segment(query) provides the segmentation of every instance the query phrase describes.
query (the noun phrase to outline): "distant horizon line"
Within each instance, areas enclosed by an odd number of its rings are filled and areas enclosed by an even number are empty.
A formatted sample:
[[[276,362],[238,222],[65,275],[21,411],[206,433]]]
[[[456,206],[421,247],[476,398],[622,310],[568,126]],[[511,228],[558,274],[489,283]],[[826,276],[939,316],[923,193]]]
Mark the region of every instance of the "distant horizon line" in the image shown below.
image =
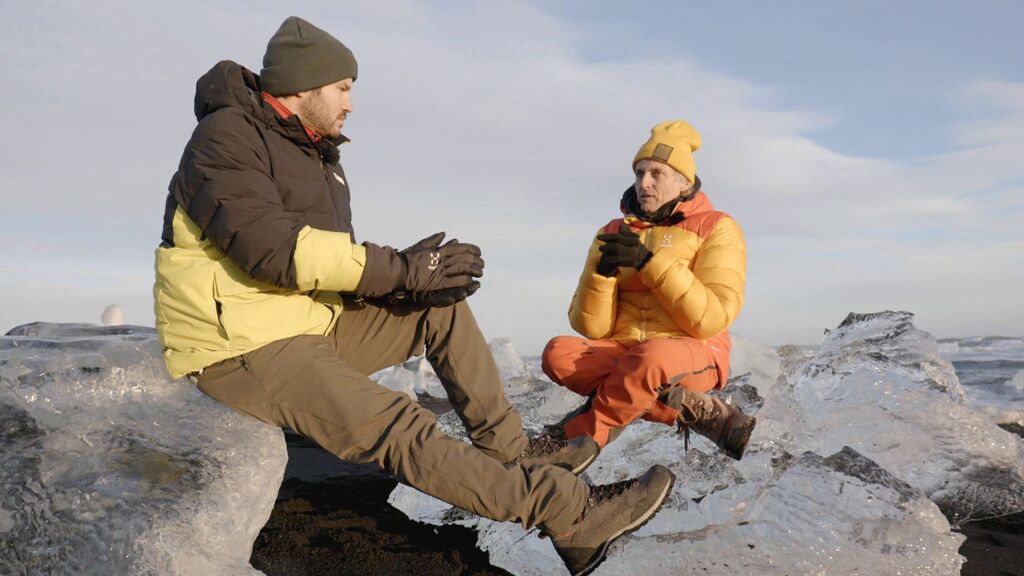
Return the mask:
[[[11,332],[21,327],[38,324],[49,324],[56,325],[63,324],[86,325],[100,327],[115,327],[119,326],[145,328],[146,329],[155,330],[155,325],[123,323],[106,325],[98,322],[72,321],[54,321],[39,320],[14,325],[2,333],[6,337]],[[934,338],[937,343],[955,342],[974,339],[985,340],[1011,340],[1024,341],[1024,335],[1011,336],[996,334],[947,337],[936,337],[930,331],[918,329],[928,333]],[[734,335],[755,343],[775,349],[785,346],[808,347],[817,347],[821,343],[800,343],[788,342],[781,344],[771,344],[759,341],[745,336],[741,333],[733,333]],[[511,337],[498,335],[487,338],[488,342],[504,338],[515,344]],[[539,358],[541,354],[519,354],[520,358]]]

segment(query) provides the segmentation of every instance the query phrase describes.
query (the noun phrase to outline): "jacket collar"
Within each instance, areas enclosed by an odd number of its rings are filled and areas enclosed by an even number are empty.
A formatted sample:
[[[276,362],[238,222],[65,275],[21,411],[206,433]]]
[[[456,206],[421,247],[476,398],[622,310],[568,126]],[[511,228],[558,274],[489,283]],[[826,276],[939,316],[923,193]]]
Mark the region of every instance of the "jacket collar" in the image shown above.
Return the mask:
[[[263,91],[261,95],[265,103],[269,104],[274,111],[278,114],[279,118],[287,119],[297,115],[276,98],[267,92]],[[300,118],[300,124],[311,141],[315,143],[322,139],[321,135],[307,125],[301,123]]]
[[[700,188],[701,184],[700,180],[696,179],[697,192],[684,197],[677,198],[664,206],[653,214],[646,214],[641,211],[637,202],[634,188],[630,186],[624,191],[620,204],[620,209],[624,215],[627,222],[640,227],[663,225],[674,225],[695,214],[715,210],[710,200]]]
[[[267,122],[268,127],[276,126],[278,132],[299,146],[311,146],[317,149],[325,157],[330,155],[329,149],[334,149],[350,140],[342,134],[336,138],[324,137],[302,123],[298,116],[293,113],[275,98],[265,92],[261,92],[262,106]]]

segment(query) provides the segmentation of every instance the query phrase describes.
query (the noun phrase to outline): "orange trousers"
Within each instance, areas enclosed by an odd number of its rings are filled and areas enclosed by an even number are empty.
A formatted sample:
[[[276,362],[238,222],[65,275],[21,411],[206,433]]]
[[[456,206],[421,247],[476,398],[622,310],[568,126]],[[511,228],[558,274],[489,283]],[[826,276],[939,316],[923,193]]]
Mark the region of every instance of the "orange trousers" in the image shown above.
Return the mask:
[[[662,338],[647,340],[628,347],[612,340],[594,340],[572,336],[559,336],[552,339],[545,348],[542,357],[542,370],[555,382],[581,395],[592,397],[590,410],[570,420],[565,426],[567,438],[589,435],[602,447],[607,443],[610,430],[627,425],[639,418],[674,425],[679,411],[658,401],[658,392],[676,384],[697,392],[708,392],[719,382],[714,360],[703,342],[689,338]]]

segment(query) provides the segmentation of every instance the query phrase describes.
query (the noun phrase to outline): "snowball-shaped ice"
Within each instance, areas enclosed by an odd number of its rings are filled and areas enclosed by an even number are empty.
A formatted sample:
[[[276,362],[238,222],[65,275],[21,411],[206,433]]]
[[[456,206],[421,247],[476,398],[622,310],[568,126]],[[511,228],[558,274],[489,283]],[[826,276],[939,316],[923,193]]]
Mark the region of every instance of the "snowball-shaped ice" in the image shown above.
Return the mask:
[[[101,322],[103,326],[118,326],[123,324],[123,312],[120,306],[116,304],[111,304],[104,308],[101,314]]]

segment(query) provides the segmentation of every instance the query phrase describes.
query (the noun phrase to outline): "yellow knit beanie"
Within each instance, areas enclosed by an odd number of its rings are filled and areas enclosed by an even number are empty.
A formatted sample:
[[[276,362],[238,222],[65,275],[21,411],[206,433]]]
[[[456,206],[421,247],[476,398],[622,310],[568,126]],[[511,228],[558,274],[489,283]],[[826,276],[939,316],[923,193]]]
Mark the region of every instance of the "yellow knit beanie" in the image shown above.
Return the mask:
[[[692,153],[701,147],[701,135],[687,122],[680,120],[661,122],[652,128],[650,138],[638,151],[632,163],[634,169],[639,161],[646,159],[651,159],[666,163],[685,176],[690,182],[694,182],[696,168]]]

